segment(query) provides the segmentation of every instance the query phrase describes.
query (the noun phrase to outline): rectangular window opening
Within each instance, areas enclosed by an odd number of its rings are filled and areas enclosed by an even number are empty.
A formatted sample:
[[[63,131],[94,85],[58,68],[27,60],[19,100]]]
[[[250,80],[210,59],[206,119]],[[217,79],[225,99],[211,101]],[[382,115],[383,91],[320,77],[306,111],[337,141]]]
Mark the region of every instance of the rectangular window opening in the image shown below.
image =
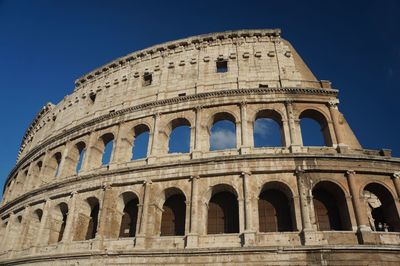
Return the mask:
[[[225,60],[221,60],[216,62],[217,73],[226,73],[228,70],[228,62]]]
[[[152,84],[152,74],[147,72],[145,72],[143,76],[143,84],[144,86],[148,86]]]
[[[89,97],[92,103],[94,103],[96,99],[96,95],[97,94],[93,93],[89,95]]]

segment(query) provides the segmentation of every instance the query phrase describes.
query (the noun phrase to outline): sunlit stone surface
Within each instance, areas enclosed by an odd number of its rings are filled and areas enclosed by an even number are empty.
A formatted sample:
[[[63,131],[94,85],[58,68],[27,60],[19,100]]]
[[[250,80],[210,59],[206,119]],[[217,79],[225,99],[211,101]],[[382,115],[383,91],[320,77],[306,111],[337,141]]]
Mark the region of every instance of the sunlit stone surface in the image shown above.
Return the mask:
[[[280,265],[398,265],[400,261],[400,222],[399,217],[400,159],[391,157],[390,150],[367,150],[362,148],[338,107],[338,91],[332,88],[330,82],[317,80],[291,45],[280,37],[280,30],[244,30],[201,35],[158,45],[127,55],[97,69],[77,80],[75,90],[56,105],[49,103],[38,113],[25,133],[16,166],[8,176],[0,209],[0,264],[65,265],[193,264]]]

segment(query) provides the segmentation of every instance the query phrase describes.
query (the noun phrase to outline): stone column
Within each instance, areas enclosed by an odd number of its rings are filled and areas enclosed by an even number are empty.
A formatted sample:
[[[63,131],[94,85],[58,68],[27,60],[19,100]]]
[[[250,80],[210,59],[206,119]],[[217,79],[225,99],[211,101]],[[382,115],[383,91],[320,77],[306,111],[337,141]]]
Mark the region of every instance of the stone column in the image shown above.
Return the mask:
[[[32,217],[31,216],[31,211],[32,211],[30,206],[26,206],[22,215],[22,220],[20,226],[20,232],[18,240],[16,244],[16,250],[20,250],[23,248],[23,244],[26,240],[27,235],[28,233],[30,221]]]
[[[47,245],[49,240],[50,230],[48,225],[51,214],[51,209],[52,205],[50,199],[46,199],[46,201],[43,208],[43,213],[38,233],[37,235],[41,237],[37,237],[36,241],[35,246],[45,246]]]
[[[115,134],[114,139],[110,161],[110,169],[113,169],[112,165],[120,162],[120,157],[118,153],[119,148],[118,147],[123,144],[120,144],[121,140],[119,134],[120,136],[120,132],[121,124],[118,124]]]
[[[25,191],[29,191],[32,190],[32,179],[31,181],[33,168],[35,165],[36,164],[32,161],[29,166],[28,169],[28,174],[25,178],[25,181],[22,188],[22,195]]]
[[[94,132],[90,134],[86,149],[85,156],[81,169],[82,172],[85,172],[90,170],[96,166],[92,165],[93,158],[93,149],[96,149],[95,146],[97,142],[98,138],[98,135]]]
[[[77,191],[72,191],[74,192],[71,192],[70,198],[68,202],[68,209],[67,220],[63,236],[62,243],[69,243],[73,241],[74,234],[75,220],[78,211],[76,207],[76,203],[78,195]]]
[[[192,159],[201,158],[202,150],[202,125],[202,106],[197,106],[195,109],[195,134],[194,149],[192,152]]]
[[[59,168],[59,171],[58,178],[64,178],[72,174],[69,172],[70,168],[68,164],[71,164],[69,157],[69,154],[72,147],[71,148],[72,144],[70,141],[67,141],[66,145],[64,147],[64,151],[62,152],[62,156]]]
[[[44,156],[43,158],[41,170],[40,170],[38,178],[40,179],[40,184],[38,184],[39,188],[42,184],[46,184],[49,183],[48,178],[49,177],[45,176],[46,172],[46,170],[50,155],[50,152],[48,151],[46,151]]]
[[[255,244],[255,230],[253,230],[252,211],[251,197],[250,188],[250,184],[249,186],[251,176],[251,172],[242,172],[241,176],[242,178],[243,185],[244,205],[245,222],[244,239],[244,246],[251,246]]]
[[[143,191],[142,196],[143,194],[142,201],[142,211],[140,215],[140,222],[137,236],[136,237],[136,242],[135,246],[137,246],[141,248],[145,248],[145,243],[147,232],[148,214],[150,195],[150,194],[152,182],[151,180],[149,181],[145,181],[143,187]]]
[[[305,176],[304,172],[305,171],[300,169],[296,169],[297,184],[299,193],[300,206],[302,222],[302,231],[312,231],[312,226],[310,218],[310,211],[308,203],[308,196],[310,188],[310,182],[309,178]]]
[[[198,246],[198,230],[197,225],[199,221],[198,202],[198,184],[200,177],[197,175],[193,176],[192,175],[190,179],[191,181],[191,199],[190,204],[191,202],[190,211],[190,216],[189,233],[187,234],[186,241],[186,247],[190,248],[194,248]]]
[[[98,217],[98,225],[97,232],[95,238],[97,240],[99,240],[99,249],[104,250],[104,238],[111,238],[111,234],[117,229],[119,233],[119,228],[114,228],[115,223],[112,219],[116,216],[113,211],[117,208],[114,206],[109,206],[114,204],[112,189],[112,185],[105,183],[107,184],[103,184],[102,190],[99,196],[99,201],[100,207]],[[101,197],[101,202],[100,200]]]
[[[250,152],[250,148],[249,133],[250,133],[248,129],[247,110],[247,103],[245,102],[241,102],[240,104],[241,124],[241,146],[240,150],[241,154],[246,154]]]
[[[301,151],[301,144],[298,139],[297,132],[296,122],[294,116],[293,106],[291,101],[286,101],[285,104],[287,114],[288,122],[290,137],[290,149],[292,153],[299,152]]]
[[[330,113],[334,131],[336,137],[336,141],[338,146],[338,150],[341,152],[345,152],[346,151],[348,147],[347,146],[344,142],[345,139],[343,135],[342,134],[342,130],[340,130],[339,123],[339,114],[340,116],[337,106],[338,102],[336,101],[332,101],[328,103]]]
[[[366,215],[363,214],[363,209],[362,204],[360,200],[360,195],[359,195],[357,187],[355,183],[355,171],[351,170],[350,170],[346,172],[347,182],[348,180],[348,186],[349,186],[352,199],[353,207],[355,214],[356,221],[357,223],[358,231],[369,231],[367,226],[368,222],[366,219]]]
[[[149,147],[150,147],[148,155],[148,163],[154,163],[157,159],[157,155],[159,151],[159,121],[161,116],[160,113],[158,113],[153,116],[153,130],[149,135]]]
[[[392,180],[394,184],[397,194],[397,197],[400,198],[400,172],[397,172],[393,174]]]

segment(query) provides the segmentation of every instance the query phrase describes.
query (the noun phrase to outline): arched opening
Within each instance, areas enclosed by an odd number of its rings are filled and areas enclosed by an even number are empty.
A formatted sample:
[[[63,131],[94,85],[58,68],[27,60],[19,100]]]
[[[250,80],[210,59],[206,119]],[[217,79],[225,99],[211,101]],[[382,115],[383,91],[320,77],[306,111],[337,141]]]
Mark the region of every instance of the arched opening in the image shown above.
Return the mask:
[[[82,167],[83,162],[85,155],[86,149],[86,145],[84,142],[80,142],[75,145],[75,150],[77,157],[75,165],[75,173],[79,173]]]
[[[122,199],[124,204],[123,209],[123,213],[121,219],[119,236],[120,238],[127,237],[135,237],[136,235],[136,229],[138,214],[138,206],[139,202],[137,197],[134,193],[130,192],[125,192],[127,193],[122,194]]]
[[[345,195],[343,191],[339,186],[332,182],[328,181],[322,181],[315,185],[312,191],[315,216],[316,223],[318,230],[323,231],[327,231],[338,230],[343,231],[347,230],[351,231],[352,229],[351,223],[348,211],[348,208]]]
[[[233,115],[223,112],[214,115],[210,131],[210,151],[218,150],[231,149],[236,148],[237,144],[236,143],[236,121]]]
[[[107,133],[102,136],[100,140],[101,141],[100,143],[102,147],[102,157],[101,161],[103,166],[106,166],[110,164],[112,154],[114,139],[114,135],[110,133]]]
[[[327,121],[323,114],[315,110],[306,110],[302,112],[299,118],[300,119],[300,123],[303,146],[332,146],[332,142]]]
[[[210,234],[238,233],[239,233],[239,214],[238,203],[236,193],[231,192],[234,189],[227,189],[226,187],[218,186],[213,188],[213,194],[209,202],[208,209],[208,214],[207,233]]]
[[[52,211],[52,213],[50,221],[50,233],[49,244],[53,244],[62,241],[67,221],[68,211],[68,205],[65,203],[59,203]]]
[[[90,206],[90,217],[88,223],[86,236],[85,240],[94,239],[96,236],[98,224],[99,204],[98,200],[95,198],[90,198],[86,200]]]
[[[150,131],[147,125],[142,124],[134,127],[133,131],[134,137],[133,135],[132,152],[132,158],[130,159],[135,160],[142,159],[147,157],[148,150],[149,134]]]
[[[259,196],[258,204],[259,216],[259,232],[276,232],[293,231],[293,220],[294,215],[293,210],[293,204],[290,189],[283,184],[278,182],[271,182],[264,185],[263,189]]]
[[[81,205],[79,214],[78,216],[73,240],[78,241],[94,239],[96,236],[98,224],[99,207],[99,203],[98,199],[94,197],[90,197],[85,200]]]
[[[258,112],[255,119],[253,129],[254,147],[279,147],[284,145],[284,141],[282,123],[282,119],[279,113],[273,110],[263,110]]]
[[[366,201],[367,207],[367,213],[371,229],[374,231],[400,232],[400,221],[399,214],[396,207],[395,202],[392,195],[390,191],[382,185],[377,183],[370,183],[365,187],[363,191],[363,195]]]
[[[190,123],[187,119],[183,118],[178,118],[171,121],[169,126],[171,131],[170,132],[169,136],[168,149],[168,153],[189,153],[190,151],[190,136],[191,132]]]
[[[177,192],[175,191],[176,194],[168,195],[168,189],[166,192],[166,199],[163,205],[163,209],[161,221],[161,236],[179,236],[185,234],[185,229],[186,207],[186,202],[185,204],[186,199],[183,193]]]

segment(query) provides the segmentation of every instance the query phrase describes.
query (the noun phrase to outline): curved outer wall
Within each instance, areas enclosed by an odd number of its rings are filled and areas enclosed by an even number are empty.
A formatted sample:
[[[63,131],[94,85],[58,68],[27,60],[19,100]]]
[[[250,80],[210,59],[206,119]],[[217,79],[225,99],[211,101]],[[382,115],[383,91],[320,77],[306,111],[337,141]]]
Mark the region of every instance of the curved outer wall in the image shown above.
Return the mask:
[[[24,135],[16,165],[8,177],[0,210],[0,263],[49,265],[92,264],[212,263],[261,264],[279,262],[283,264],[320,264],[325,263],[352,264],[397,265],[400,260],[400,225],[399,221],[400,159],[391,157],[390,150],[364,150],[338,108],[337,90],[331,88],[330,81],[318,81],[291,45],[280,37],[280,30],[243,30],[202,35],[158,45],[123,57],[95,70],[76,81],[75,91],[56,105],[49,103],[38,113]],[[272,118],[280,127],[282,145],[277,147],[255,147],[253,137],[256,118]],[[222,150],[209,150],[213,124],[224,118],[234,123],[236,148]],[[326,146],[310,147],[303,145],[300,120],[309,117],[319,122]],[[189,153],[168,153],[168,140],[173,130],[180,125],[190,126]],[[146,130],[149,134],[147,154],[143,159],[131,160],[135,137]],[[113,143],[110,163],[101,164],[106,143]],[[235,208],[218,217],[226,204]],[[280,205],[278,198],[282,198],[286,205]]]

